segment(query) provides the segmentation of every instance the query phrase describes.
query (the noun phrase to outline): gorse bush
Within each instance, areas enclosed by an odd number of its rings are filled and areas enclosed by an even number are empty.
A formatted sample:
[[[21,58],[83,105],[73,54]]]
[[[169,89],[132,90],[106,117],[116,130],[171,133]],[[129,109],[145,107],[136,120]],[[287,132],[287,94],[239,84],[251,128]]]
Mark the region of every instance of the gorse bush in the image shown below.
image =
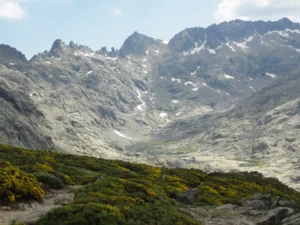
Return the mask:
[[[29,174],[23,172],[19,169],[11,165],[9,162],[0,160],[0,165],[0,199],[4,201],[13,202],[24,199],[24,200],[31,199],[39,200],[44,197],[44,193],[35,177]]]
[[[62,189],[64,188],[64,184],[63,183],[60,179],[53,175],[46,172],[43,172],[42,171],[34,173],[34,175],[37,179],[38,181],[43,183],[50,187],[50,188],[55,189]]]

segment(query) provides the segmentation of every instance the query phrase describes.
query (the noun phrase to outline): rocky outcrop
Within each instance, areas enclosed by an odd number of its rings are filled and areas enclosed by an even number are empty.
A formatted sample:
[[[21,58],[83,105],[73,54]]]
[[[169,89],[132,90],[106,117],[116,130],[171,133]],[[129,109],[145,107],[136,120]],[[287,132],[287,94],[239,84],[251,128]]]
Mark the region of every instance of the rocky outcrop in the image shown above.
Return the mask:
[[[296,214],[282,220],[282,225],[299,225],[300,223],[300,213],[299,213],[297,214]]]
[[[242,205],[235,205],[229,204],[220,206],[210,209],[199,207],[190,207],[188,212],[204,224],[225,225],[223,224],[248,225],[299,225],[300,218],[300,214],[297,214],[295,208],[285,207],[281,207],[279,203],[281,198],[277,196],[272,196],[269,194],[257,194],[246,200],[242,201]]]
[[[195,202],[198,195],[197,189],[188,189],[188,190],[184,192],[179,194],[176,196],[176,200],[184,204],[193,204]]]
[[[0,64],[3,63],[7,63],[7,64],[12,66],[17,64],[18,63],[23,62],[21,63],[26,63],[27,61],[27,60],[24,54],[23,54],[19,51],[18,50],[7,45],[1,44],[0,47]]]
[[[134,32],[131,36],[127,38],[122,46],[119,51],[121,57],[124,57],[128,55],[133,54],[143,56],[145,56],[147,51],[147,48],[154,45],[158,45],[159,43],[159,41],[152,38],[146,36],[137,32]]]

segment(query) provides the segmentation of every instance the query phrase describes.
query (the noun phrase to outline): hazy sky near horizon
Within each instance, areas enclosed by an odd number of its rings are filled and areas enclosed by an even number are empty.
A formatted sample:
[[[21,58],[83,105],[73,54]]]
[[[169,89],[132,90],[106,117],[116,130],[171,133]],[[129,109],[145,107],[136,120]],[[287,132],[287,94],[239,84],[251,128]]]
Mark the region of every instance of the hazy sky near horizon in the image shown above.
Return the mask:
[[[126,38],[135,31],[139,32],[158,39],[167,40],[171,39],[175,34],[188,27],[206,27],[214,23],[219,23],[225,21],[229,21],[237,18],[247,20],[276,20],[283,17],[287,17],[296,22],[300,22],[300,0],[186,0],[93,0],[0,0],[0,28],[1,32],[0,43],[11,45],[26,54],[27,58],[31,58],[33,55],[50,49],[52,44],[55,39],[61,39],[67,43],[71,41],[80,44],[87,45],[94,50],[100,49],[103,46],[120,48]]]

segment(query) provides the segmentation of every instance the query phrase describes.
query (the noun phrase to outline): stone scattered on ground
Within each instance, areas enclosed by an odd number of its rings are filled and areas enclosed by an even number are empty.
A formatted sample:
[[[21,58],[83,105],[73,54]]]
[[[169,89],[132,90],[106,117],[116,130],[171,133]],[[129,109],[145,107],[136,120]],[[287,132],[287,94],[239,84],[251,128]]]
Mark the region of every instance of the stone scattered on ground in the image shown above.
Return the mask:
[[[293,201],[284,201],[280,200],[280,197],[276,196],[257,194],[246,200],[242,202],[242,205],[240,206],[229,204],[217,207],[208,206],[198,207],[189,207],[182,209],[191,215],[198,220],[203,222],[204,225],[300,225],[300,213],[296,213],[295,210],[296,206],[295,206]]]

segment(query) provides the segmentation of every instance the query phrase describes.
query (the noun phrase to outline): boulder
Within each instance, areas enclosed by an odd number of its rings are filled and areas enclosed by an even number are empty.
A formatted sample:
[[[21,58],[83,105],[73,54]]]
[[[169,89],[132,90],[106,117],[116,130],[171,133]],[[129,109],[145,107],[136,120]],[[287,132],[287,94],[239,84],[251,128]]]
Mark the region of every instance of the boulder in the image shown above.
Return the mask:
[[[286,207],[294,209],[298,208],[297,207],[297,205],[295,201],[293,200],[289,201],[279,201],[279,206],[282,207]]]
[[[246,207],[247,207],[258,210],[268,209],[269,207],[269,203],[268,201],[258,200],[248,200],[244,202],[243,206]]]
[[[64,194],[59,194],[55,197],[54,201],[54,205],[65,205],[69,204],[73,202],[75,197],[75,194],[71,193],[62,193]]]
[[[188,190],[184,192],[177,195],[176,200],[184,204],[193,204],[195,202],[198,195],[197,189],[188,189]]]
[[[284,218],[289,214],[289,210],[288,208],[278,207],[278,208],[268,211],[268,214],[260,219],[256,224],[257,225],[279,225]]]

